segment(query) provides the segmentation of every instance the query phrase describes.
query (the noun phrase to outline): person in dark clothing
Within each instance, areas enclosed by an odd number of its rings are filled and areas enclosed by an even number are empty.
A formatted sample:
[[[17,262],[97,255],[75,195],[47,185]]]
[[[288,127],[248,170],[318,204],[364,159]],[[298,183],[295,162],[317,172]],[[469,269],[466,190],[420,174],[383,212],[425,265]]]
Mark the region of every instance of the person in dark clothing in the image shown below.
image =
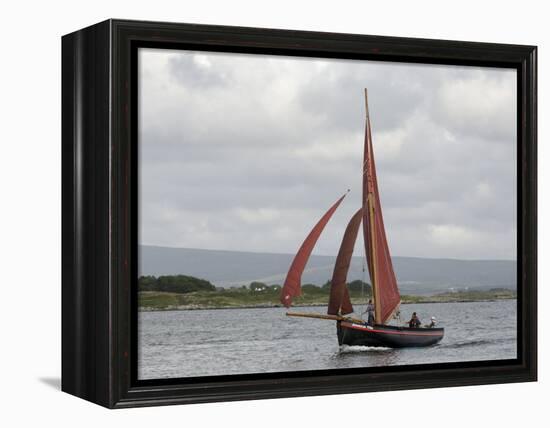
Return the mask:
[[[371,299],[369,299],[366,309],[367,317],[367,323],[369,326],[373,326],[375,321],[375,308],[373,304]]]
[[[413,312],[412,316],[409,322],[408,323],[410,328],[418,328],[421,324],[421,322],[416,313],[417,312]]]

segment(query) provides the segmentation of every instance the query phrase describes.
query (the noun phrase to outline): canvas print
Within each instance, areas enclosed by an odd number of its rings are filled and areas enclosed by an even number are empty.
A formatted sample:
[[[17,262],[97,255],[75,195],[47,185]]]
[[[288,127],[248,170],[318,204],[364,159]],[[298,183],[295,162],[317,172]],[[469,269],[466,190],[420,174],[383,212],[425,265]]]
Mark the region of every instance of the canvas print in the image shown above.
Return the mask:
[[[402,63],[142,48],[138,52],[138,279],[138,379],[166,379],[224,375],[517,359],[517,99],[516,69]]]

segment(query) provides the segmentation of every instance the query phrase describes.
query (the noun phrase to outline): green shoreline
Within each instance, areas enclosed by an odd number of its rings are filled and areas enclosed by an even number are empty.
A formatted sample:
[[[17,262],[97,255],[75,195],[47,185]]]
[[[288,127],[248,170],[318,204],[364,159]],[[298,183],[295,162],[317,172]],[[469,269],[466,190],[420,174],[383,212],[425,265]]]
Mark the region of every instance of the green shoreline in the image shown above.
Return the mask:
[[[237,292],[225,291],[209,292],[175,293],[145,291],[139,293],[138,308],[139,312],[194,310],[229,309],[244,309],[284,307],[278,301],[278,295],[271,293]],[[483,302],[516,299],[516,291],[506,289],[497,289],[486,291],[470,291],[440,294],[429,296],[423,296],[403,295],[402,304],[453,303]],[[326,306],[328,302],[328,295],[316,293],[310,293],[296,299],[293,307],[297,308],[301,307]],[[352,297],[352,305],[365,305],[369,295]]]

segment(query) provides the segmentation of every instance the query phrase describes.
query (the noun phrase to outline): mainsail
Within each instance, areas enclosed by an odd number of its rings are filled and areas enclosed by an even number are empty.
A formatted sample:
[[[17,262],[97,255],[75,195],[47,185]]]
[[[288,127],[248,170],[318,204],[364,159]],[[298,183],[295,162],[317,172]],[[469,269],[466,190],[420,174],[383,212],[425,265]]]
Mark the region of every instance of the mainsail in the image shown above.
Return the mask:
[[[363,174],[363,224],[364,240],[375,305],[375,322],[380,325],[389,321],[397,310],[400,303],[400,296],[389,250],[386,237],[382,212],[379,196],[372,141],[370,120],[368,108],[367,92],[365,88],[366,116]]]
[[[331,282],[330,295],[327,313],[331,315],[345,315],[353,312],[353,308],[350,300],[348,288],[346,282],[349,268],[356,240],[363,215],[363,210],[361,207],[354,215],[351,219],[346,228],[336,261]]]
[[[314,227],[304,241],[294,259],[287,274],[284,285],[281,292],[280,299],[281,303],[286,307],[290,306],[293,297],[301,295],[301,277],[308,260],[315,245],[320,235],[328,222],[346,195],[346,193],[328,210]]]

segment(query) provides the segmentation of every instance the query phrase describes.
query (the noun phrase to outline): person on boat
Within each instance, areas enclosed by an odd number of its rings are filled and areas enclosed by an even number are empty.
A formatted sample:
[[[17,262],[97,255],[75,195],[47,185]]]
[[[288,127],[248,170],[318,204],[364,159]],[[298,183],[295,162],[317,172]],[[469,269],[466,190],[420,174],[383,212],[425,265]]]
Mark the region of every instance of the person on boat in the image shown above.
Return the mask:
[[[421,326],[421,322],[419,318],[418,317],[416,312],[413,312],[412,316],[409,322],[408,323],[410,328],[417,328]]]
[[[373,304],[371,299],[369,299],[366,309],[365,313],[367,314],[367,323],[369,326],[373,326],[374,324],[375,316],[374,314],[375,308]]]
[[[430,323],[427,325],[425,326],[428,328],[434,328],[436,324],[436,319],[433,315],[430,320]]]

